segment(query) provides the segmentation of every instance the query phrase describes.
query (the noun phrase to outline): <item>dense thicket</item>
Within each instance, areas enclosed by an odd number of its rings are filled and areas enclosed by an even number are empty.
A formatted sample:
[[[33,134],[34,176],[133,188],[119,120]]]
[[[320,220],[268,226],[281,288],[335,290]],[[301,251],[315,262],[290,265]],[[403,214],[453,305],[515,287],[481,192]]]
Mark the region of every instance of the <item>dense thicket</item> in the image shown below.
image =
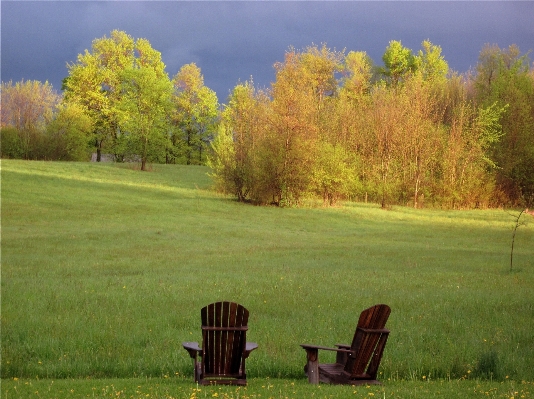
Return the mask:
[[[194,64],[184,65],[171,80],[158,52],[144,39],[135,39],[121,31],[113,31],[110,36],[98,39],[68,67],[69,74],[63,83],[63,95],[58,95],[48,83],[34,82],[2,83],[2,157],[36,159],[88,160],[91,153],[109,153],[117,161],[137,160],[143,170],[148,162],[208,164],[218,188],[240,200],[262,204],[295,205],[310,197],[318,197],[330,205],[341,199],[378,202],[385,208],[395,203],[417,207],[428,205],[455,208],[532,205],[534,201],[534,71],[528,58],[514,45],[504,49],[488,44],[482,49],[476,69],[463,75],[450,71],[439,47],[426,40],[416,54],[395,40],[384,51],[382,66],[376,66],[365,52],[341,52],[314,45],[302,50],[288,49],[284,61],[274,64],[275,80],[269,89],[258,90],[252,81],[238,84],[221,110],[215,93],[205,86],[200,69]]]
[[[218,187],[223,191],[234,194],[239,200],[263,204],[293,205],[310,196],[320,196],[327,205],[342,199],[375,201],[386,207],[395,203],[419,207],[425,204],[453,208],[464,208],[527,204],[533,201],[534,160],[533,156],[534,80],[528,61],[514,45],[505,51],[490,45],[482,50],[476,73],[463,76],[450,72],[439,48],[426,40],[417,54],[393,40],[384,54],[384,67],[376,68],[364,52],[337,52],[324,47],[311,46],[301,51],[290,49],[286,54],[284,62],[275,64],[276,79],[269,90],[257,90],[251,82],[236,86],[223,112],[218,136],[213,143],[213,155],[209,162]]]

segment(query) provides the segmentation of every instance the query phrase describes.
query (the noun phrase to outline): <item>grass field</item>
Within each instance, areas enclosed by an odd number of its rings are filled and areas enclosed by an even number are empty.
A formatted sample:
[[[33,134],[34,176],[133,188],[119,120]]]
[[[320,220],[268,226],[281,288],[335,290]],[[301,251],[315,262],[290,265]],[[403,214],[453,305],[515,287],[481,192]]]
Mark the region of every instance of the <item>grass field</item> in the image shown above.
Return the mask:
[[[481,211],[417,210],[399,207],[385,212],[373,204],[347,203],[331,209],[318,206],[290,209],[244,205],[211,191],[205,167],[156,165],[146,174],[129,165],[38,162],[2,160],[2,279],[1,348],[2,398],[23,397],[214,397],[395,397],[533,397],[534,357],[534,218],[525,214],[516,235],[513,267],[510,271],[510,248],[516,211],[493,210]],[[180,342],[200,339],[200,308],[219,299],[237,301],[250,310],[248,339],[260,345],[246,363],[250,382],[246,390],[210,388],[198,392],[192,381],[192,365]],[[360,310],[377,303],[388,303],[393,310],[388,323],[391,333],[380,369],[382,387],[310,387],[302,370],[306,356],[299,343],[332,344],[350,342]],[[331,353],[321,353],[321,361],[333,360]]]

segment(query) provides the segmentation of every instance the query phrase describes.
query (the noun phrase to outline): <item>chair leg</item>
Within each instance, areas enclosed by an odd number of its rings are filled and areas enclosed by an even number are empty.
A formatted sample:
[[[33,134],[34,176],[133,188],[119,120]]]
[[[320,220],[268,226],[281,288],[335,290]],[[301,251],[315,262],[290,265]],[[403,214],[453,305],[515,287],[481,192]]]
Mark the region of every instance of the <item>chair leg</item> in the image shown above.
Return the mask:
[[[201,374],[201,364],[196,362],[195,361],[194,370],[194,378],[196,383],[200,382]]]
[[[385,346],[388,338],[388,334],[383,334],[380,338],[374,353],[367,369],[367,373],[370,375],[373,380],[376,380],[377,376],[378,369],[382,358]]]
[[[305,348],[307,355],[307,363],[305,368],[308,378],[309,383],[314,384],[318,384],[319,382],[318,354],[318,348]]]

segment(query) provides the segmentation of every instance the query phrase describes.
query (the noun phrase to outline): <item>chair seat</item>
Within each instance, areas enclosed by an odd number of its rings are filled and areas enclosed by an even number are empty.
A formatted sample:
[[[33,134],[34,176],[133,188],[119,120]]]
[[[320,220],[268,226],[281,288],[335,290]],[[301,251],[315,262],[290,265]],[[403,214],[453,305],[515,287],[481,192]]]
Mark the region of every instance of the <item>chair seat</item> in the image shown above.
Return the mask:
[[[379,381],[373,379],[370,375],[365,373],[360,375],[356,375],[352,376],[344,370],[344,364],[335,363],[331,364],[319,364],[319,378],[321,382],[330,383],[336,383],[337,380],[340,384],[345,384],[349,383],[353,385],[376,384],[380,384]]]

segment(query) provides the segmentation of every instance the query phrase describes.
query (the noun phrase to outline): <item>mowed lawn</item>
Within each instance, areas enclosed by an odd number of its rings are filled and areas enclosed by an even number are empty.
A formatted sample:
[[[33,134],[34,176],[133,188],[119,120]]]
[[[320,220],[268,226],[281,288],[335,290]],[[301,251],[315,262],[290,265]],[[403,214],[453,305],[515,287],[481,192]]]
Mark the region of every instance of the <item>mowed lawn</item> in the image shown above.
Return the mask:
[[[2,262],[1,278],[2,398],[29,397],[262,397],[533,397],[534,365],[534,217],[525,214],[516,233],[512,271],[510,267],[512,232],[519,210],[449,211],[398,207],[385,211],[375,204],[345,203],[329,209],[311,201],[301,208],[258,207],[239,203],[212,190],[207,168],[195,166],[153,165],[150,172],[137,171],[134,165],[43,162],[1,160]],[[239,302],[250,310],[248,339],[260,345],[247,361],[249,387],[194,390],[191,361],[180,342],[200,339],[200,308],[219,299]],[[391,332],[380,370],[381,387],[309,387],[303,371],[306,356],[299,343],[328,345],[350,343],[360,311],[377,303],[386,303],[393,309],[387,325]],[[333,361],[333,352],[320,353],[320,361]]]

